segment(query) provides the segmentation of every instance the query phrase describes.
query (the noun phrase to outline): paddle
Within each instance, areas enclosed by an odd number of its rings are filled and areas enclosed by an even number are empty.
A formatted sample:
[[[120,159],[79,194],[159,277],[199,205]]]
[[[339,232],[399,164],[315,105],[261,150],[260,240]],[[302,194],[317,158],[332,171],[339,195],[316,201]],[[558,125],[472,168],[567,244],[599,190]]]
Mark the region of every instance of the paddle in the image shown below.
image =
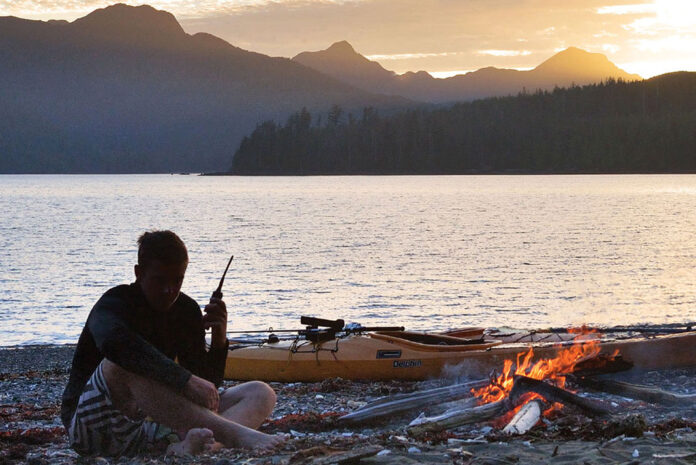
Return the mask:
[[[692,323],[670,324],[647,326],[624,326],[602,327],[588,327],[585,329],[599,331],[603,333],[624,333],[633,332],[640,333],[673,334],[694,331],[696,327],[696,322],[690,322]],[[568,333],[568,328],[547,328],[549,329],[538,330],[538,332],[565,333]]]
[[[329,320],[305,316],[301,316],[301,324],[307,324],[307,327],[303,329],[283,329],[275,330],[271,328],[263,330],[246,330],[228,331],[227,334],[242,334],[265,333],[295,333],[299,336],[304,336],[309,340],[315,342],[321,342],[336,338],[336,333],[355,334],[378,331],[404,331],[404,326],[386,326],[364,327],[358,324],[351,324],[344,326],[344,320],[340,319],[334,320]]]

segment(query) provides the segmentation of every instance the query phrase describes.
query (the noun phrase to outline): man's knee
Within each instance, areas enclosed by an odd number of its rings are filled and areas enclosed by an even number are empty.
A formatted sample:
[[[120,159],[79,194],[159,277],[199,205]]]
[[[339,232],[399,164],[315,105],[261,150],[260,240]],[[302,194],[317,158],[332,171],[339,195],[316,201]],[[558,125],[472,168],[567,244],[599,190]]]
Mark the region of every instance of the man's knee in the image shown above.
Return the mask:
[[[260,404],[261,404],[265,407],[270,411],[274,408],[277,400],[276,394],[272,387],[265,383],[260,381],[253,381],[249,383],[253,384],[252,385],[251,389],[255,392]]]
[[[254,405],[259,409],[268,411],[270,413],[274,408],[277,399],[275,391],[266,383],[259,381],[250,381],[228,390],[224,393],[221,400],[235,404],[239,402],[243,402]]]

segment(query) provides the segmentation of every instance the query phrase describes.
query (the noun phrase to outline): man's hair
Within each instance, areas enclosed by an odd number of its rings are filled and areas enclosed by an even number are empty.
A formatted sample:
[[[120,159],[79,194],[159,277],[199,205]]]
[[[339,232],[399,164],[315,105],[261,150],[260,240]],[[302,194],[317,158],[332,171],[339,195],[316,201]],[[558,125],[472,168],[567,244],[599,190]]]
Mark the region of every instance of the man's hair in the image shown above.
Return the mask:
[[[138,264],[143,267],[147,267],[151,263],[156,260],[160,261],[166,264],[178,264],[188,262],[188,255],[186,247],[182,240],[173,232],[169,230],[164,230],[160,231],[151,231],[143,233],[138,239]]]

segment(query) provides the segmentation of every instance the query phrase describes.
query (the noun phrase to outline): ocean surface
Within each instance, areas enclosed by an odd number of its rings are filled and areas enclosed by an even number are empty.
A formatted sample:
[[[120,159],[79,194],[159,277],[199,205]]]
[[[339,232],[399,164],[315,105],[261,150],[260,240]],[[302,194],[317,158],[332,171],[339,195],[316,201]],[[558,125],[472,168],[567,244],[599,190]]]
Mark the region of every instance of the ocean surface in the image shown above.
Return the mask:
[[[410,329],[442,329],[471,325],[531,328],[585,324],[603,325],[696,322],[696,175],[575,176],[212,177],[175,175],[69,176],[0,176],[0,346],[75,342],[93,303],[111,286],[132,281],[139,233],[149,229],[168,228],[176,231],[189,246],[190,264],[182,290],[205,305],[215,287],[231,253],[235,256],[223,289],[229,310],[229,330],[300,328],[299,315],[339,318],[365,325],[403,325]]]

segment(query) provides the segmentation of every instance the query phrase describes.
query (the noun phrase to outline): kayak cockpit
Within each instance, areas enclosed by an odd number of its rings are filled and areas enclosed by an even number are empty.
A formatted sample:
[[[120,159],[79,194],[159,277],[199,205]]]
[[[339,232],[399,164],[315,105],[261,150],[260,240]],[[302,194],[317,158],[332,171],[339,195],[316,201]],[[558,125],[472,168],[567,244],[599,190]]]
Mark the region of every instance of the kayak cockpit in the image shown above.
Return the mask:
[[[492,347],[501,343],[500,341],[484,341],[483,337],[462,338],[430,333],[426,333],[403,331],[377,331],[379,332],[368,333],[369,337],[389,342],[394,344],[416,348],[423,351],[432,351],[441,352],[483,350]]]

